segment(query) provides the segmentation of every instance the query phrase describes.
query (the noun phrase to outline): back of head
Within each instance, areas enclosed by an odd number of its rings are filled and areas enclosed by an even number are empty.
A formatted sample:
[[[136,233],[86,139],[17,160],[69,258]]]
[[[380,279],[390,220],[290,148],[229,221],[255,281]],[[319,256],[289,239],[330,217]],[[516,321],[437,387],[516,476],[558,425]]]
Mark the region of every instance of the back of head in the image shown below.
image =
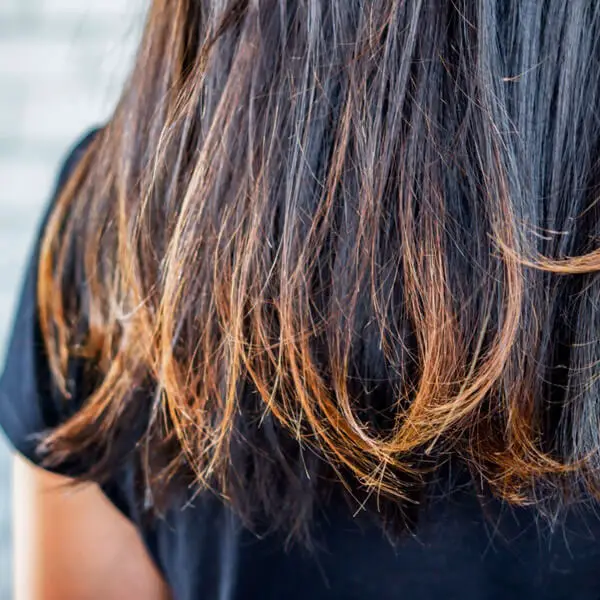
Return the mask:
[[[153,0],[134,72],[112,119],[99,134],[59,200],[46,234],[38,287],[42,323],[56,379],[68,391],[64,375],[70,358],[83,355],[102,375],[81,411],[45,442],[54,460],[93,448],[101,453],[100,470],[110,471],[118,460],[115,441],[132,418],[143,424],[148,482],[159,490],[185,473],[199,489],[214,488],[246,516],[265,512],[286,528],[304,524],[320,489],[345,483],[352,493],[395,501],[408,497],[449,459],[464,463],[490,492],[512,502],[558,507],[598,488],[600,319],[598,168],[600,67],[600,3],[561,0],[504,2],[369,0]]]

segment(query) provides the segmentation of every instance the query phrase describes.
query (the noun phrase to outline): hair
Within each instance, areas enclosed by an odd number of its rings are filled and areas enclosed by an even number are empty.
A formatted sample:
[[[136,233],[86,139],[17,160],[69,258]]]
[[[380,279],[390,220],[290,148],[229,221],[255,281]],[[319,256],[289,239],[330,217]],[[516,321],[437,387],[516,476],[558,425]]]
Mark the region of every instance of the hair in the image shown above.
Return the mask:
[[[94,452],[94,474],[113,472],[130,449],[124,441],[135,423],[140,431],[136,444],[149,490],[160,491],[181,480],[200,490],[214,490],[250,521],[260,512],[288,529],[302,529],[322,486],[345,486],[349,493],[400,503],[451,459],[460,461],[491,494],[513,504],[562,506],[597,493],[600,473],[600,280],[599,275],[600,3],[579,1],[343,0],[153,0],[133,72],[112,118],[94,139],[56,203],[43,240],[38,286],[40,321],[54,378],[65,396],[74,395],[68,374],[71,361],[83,358],[95,383],[74,415],[50,434],[43,445],[53,462]]]

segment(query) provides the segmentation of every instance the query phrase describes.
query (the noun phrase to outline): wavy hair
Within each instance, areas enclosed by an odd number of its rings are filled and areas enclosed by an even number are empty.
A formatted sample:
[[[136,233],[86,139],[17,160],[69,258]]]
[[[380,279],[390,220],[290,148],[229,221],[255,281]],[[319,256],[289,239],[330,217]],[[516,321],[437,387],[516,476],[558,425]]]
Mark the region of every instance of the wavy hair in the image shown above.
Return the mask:
[[[182,478],[199,490],[216,490],[242,514],[267,513],[278,523],[296,528],[306,521],[320,487],[341,482],[350,491],[397,502],[450,460],[458,460],[493,494],[511,503],[560,506],[598,491],[600,470],[600,280],[599,275],[600,3],[579,1],[345,0],[153,0],[134,69],[111,121],[99,132],[61,194],[45,231],[38,283],[40,319],[54,376],[65,396],[81,391],[70,389],[69,364],[82,358],[94,383],[79,410],[44,441],[52,462],[94,452],[94,473],[109,473],[130,449],[123,441],[135,423],[142,468],[150,490],[163,490]]]

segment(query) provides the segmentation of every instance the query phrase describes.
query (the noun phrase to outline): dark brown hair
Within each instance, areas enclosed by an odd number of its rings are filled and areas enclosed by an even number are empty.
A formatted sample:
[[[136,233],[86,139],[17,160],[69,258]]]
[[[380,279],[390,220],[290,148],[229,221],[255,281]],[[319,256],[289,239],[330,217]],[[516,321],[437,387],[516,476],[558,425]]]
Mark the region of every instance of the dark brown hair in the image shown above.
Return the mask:
[[[150,488],[161,488],[187,470],[198,490],[217,489],[239,512],[267,511],[288,525],[303,523],[325,467],[350,489],[394,500],[409,496],[409,487],[453,457],[462,462],[495,494],[511,502],[561,505],[598,488],[600,435],[599,384],[600,380],[599,177],[600,3],[444,0],[153,0],[134,71],[111,120],[97,136],[60,197],[45,234],[38,287],[41,322],[54,375],[64,393],[69,395],[68,363],[78,357],[93,365],[97,383],[75,415],[45,442],[53,461],[94,450],[98,473],[116,468],[130,422],[144,425],[136,448],[146,449],[144,467]]]

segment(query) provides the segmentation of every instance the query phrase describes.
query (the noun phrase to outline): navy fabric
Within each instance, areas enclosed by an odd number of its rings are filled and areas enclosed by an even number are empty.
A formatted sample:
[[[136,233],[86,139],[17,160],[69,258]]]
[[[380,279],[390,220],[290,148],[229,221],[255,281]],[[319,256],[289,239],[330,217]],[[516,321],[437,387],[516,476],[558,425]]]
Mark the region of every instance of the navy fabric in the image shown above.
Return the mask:
[[[497,502],[486,501],[485,509],[469,486],[460,486],[431,500],[420,518],[415,534],[407,534],[392,545],[367,515],[353,516],[346,503],[333,501],[315,517],[314,550],[287,546],[277,534],[260,539],[242,527],[228,509],[214,496],[206,495],[176,503],[159,519],[150,519],[146,510],[148,501],[140,491],[140,468],[134,452],[101,488],[109,499],[136,525],[152,557],[169,584],[176,600],[240,599],[319,599],[332,598],[364,600],[493,599],[600,600],[600,523],[592,505],[573,511],[553,531],[537,520],[530,509],[511,509]],[[0,387],[0,424],[14,449],[39,465],[36,447],[39,434],[59,424],[85,399],[81,397],[67,404],[53,386],[40,333],[36,307],[36,290],[38,242],[34,248],[24,281]],[[83,139],[71,153],[58,180],[58,191],[94,133]],[[57,471],[72,477],[84,466],[66,465]]]

